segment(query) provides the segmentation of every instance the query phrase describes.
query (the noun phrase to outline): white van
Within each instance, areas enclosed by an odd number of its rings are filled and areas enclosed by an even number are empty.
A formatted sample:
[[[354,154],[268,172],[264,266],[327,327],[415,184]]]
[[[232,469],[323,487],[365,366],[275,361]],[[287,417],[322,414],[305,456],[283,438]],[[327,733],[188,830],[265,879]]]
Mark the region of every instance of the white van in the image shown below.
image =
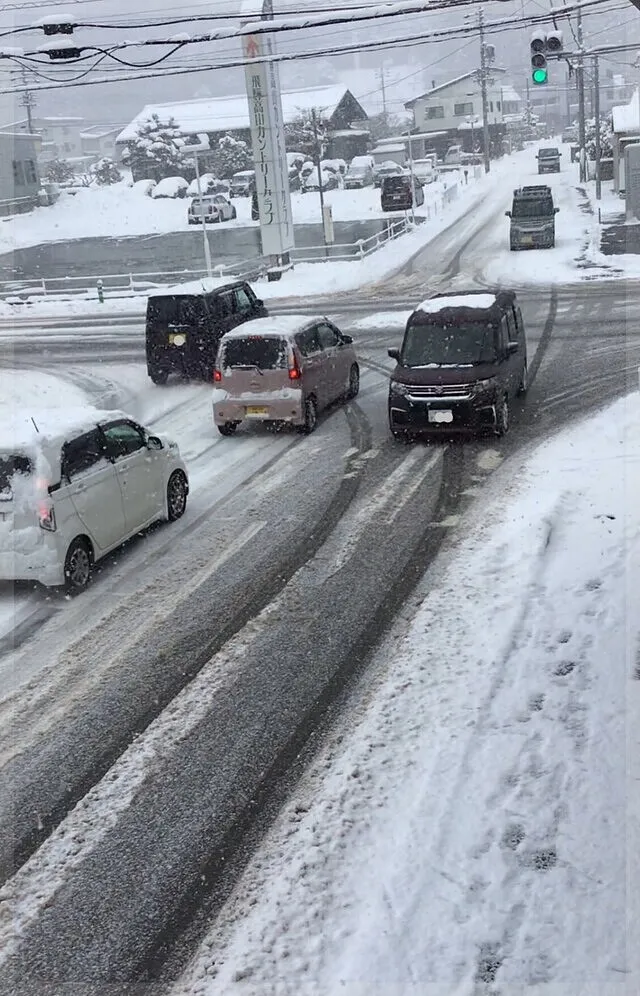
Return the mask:
[[[157,520],[174,521],[185,513],[188,491],[188,477],[176,443],[150,433],[124,413],[86,408],[77,410],[47,411],[0,426],[0,581],[32,581],[48,586],[65,585],[69,591],[82,591],[90,582],[94,563]]]
[[[457,165],[461,164],[462,158],[462,147],[459,145],[451,145],[448,149],[444,157],[444,165]]]

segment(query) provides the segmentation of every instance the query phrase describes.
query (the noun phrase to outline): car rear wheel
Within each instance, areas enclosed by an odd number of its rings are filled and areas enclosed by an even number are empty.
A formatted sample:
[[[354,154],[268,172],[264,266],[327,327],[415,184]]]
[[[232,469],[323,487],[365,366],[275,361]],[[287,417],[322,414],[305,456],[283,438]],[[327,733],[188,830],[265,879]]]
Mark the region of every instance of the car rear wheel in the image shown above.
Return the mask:
[[[153,383],[157,385],[161,386],[166,384],[168,379],[168,371],[159,369],[149,370],[149,375]]]
[[[351,400],[356,398],[359,392],[359,388],[360,384],[359,379],[359,369],[357,365],[353,364],[350,371],[349,378],[349,384],[347,394],[347,399]]]
[[[237,218],[237,211],[235,207],[236,206],[232,206],[231,215],[231,219],[233,220]]]
[[[175,521],[183,515],[186,509],[188,490],[188,483],[185,474],[178,469],[171,474],[167,486],[167,508],[169,521]]]
[[[93,564],[92,552],[89,543],[81,536],[72,541],[67,551],[64,567],[65,589],[71,594],[79,593],[87,588],[92,578]]]
[[[229,421],[224,423],[217,426],[219,433],[224,436],[229,436],[234,435],[238,427],[239,423],[235,421]]]
[[[527,379],[528,377],[528,366],[526,360],[524,366],[521,379],[517,391],[517,395],[521,397],[525,395],[527,391],[528,387]]]
[[[304,422],[299,428],[301,432],[307,435],[311,434],[315,429],[317,425],[317,405],[314,398],[308,398],[305,400],[304,417]]]
[[[508,399],[506,393],[496,408],[496,434],[500,437],[505,436],[509,429],[510,423],[510,415]]]

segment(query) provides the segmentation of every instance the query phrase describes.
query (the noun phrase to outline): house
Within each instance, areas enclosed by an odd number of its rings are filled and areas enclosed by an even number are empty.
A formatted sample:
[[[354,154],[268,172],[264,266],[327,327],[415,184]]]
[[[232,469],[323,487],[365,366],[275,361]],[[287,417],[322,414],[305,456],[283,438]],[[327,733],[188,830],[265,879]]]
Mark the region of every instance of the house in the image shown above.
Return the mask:
[[[467,151],[474,151],[482,146],[483,120],[482,95],[478,71],[471,71],[431,89],[405,103],[405,108],[413,112],[414,127],[412,132],[425,138],[426,147],[429,135],[433,137],[432,147],[439,151],[448,144],[459,143]],[[498,67],[491,67],[487,90],[487,118],[492,144],[499,146],[507,132],[507,126],[520,117],[522,112],[522,99],[506,79],[506,70]]]
[[[116,139],[121,130],[121,127],[115,127],[95,126],[80,132],[81,147],[83,156],[90,156],[93,162],[105,157],[113,159],[116,157]]]
[[[139,128],[156,114],[164,124],[172,119],[185,137],[207,133],[211,147],[227,133],[250,144],[251,138],[247,95],[243,94],[213,98],[208,97],[185,101],[146,105],[140,112],[118,135],[115,142],[119,159],[126,145],[136,137]],[[320,87],[281,92],[284,124],[291,124],[302,114],[309,114],[313,108],[328,127],[328,145],[324,152],[327,157],[349,159],[368,150],[369,140],[368,117],[361,105],[344,86],[335,84]]]
[[[48,117],[33,116],[31,120],[31,132],[40,136],[40,162],[46,162],[56,159],[70,159],[82,156],[82,143],[80,135],[85,118],[68,116]],[[30,127],[28,119],[24,118],[5,126],[1,130],[7,130],[16,133],[20,132],[29,133]]]
[[[640,89],[636,89],[630,101],[626,104],[613,107],[612,111],[613,151],[613,170],[614,174],[613,189],[621,195],[625,190],[625,158],[624,151],[627,145],[640,142]]]
[[[30,210],[37,204],[41,184],[38,166],[39,136],[30,133],[20,132],[0,131],[0,215],[7,215]]]

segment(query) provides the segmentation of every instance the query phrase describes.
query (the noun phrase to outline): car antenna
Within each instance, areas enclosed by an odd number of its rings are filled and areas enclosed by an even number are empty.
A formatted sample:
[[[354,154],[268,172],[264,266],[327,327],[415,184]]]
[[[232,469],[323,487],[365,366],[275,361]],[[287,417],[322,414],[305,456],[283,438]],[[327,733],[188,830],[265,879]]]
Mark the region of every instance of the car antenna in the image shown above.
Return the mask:
[[[39,429],[33,417],[34,416],[31,416],[31,420],[37,433],[39,433]]]

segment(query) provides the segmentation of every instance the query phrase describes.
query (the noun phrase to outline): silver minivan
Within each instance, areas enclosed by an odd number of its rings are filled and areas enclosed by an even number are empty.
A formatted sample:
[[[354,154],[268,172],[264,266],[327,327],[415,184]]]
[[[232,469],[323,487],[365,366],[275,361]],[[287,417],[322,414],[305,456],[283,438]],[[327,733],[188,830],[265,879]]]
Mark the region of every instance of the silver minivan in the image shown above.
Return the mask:
[[[289,424],[308,434],[315,429],[319,412],[338,399],[355,399],[359,390],[359,367],[351,337],[343,333],[325,317],[287,315],[252,320],[221,337],[214,373],[213,412],[215,424],[222,435],[232,435],[243,421],[257,421],[274,425]]]

